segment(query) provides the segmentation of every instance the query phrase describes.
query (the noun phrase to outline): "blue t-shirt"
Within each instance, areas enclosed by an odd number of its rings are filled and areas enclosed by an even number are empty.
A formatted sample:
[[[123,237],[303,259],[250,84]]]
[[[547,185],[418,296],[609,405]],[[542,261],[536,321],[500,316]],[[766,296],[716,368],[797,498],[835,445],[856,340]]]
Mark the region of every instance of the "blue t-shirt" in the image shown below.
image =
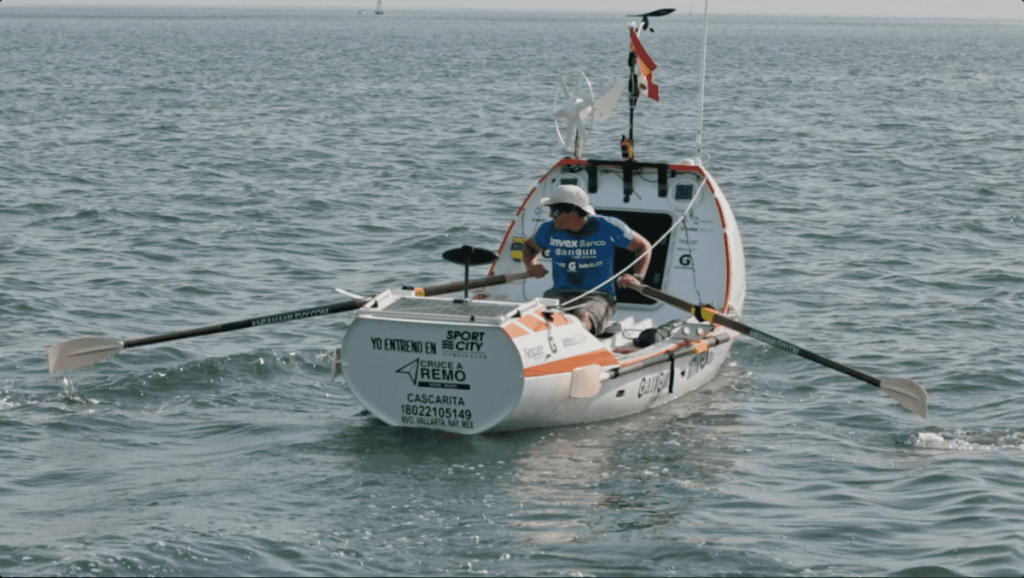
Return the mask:
[[[545,222],[539,226],[534,236],[537,246],[550,251],[553,267],[554,288],[586,291],[599,285],[614,274],[614,247],[627,248],[634,238],[634,232],[622,221],[613,217],[596,215],[588,217],[587,222],[578,233],[556,229],[552,221]],[[615,300],[615,283],[611,282],[601,287],[600,291],[608,292]]]

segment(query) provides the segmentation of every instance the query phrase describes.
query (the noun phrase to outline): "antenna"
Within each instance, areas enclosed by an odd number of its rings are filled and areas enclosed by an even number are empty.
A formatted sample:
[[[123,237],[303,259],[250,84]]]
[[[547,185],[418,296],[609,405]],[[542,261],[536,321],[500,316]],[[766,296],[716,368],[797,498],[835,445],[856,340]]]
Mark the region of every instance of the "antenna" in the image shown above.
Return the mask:
[[[702,132],[703,106],[705,87],[706,57],[707,53],[708,21],[708,0],[705,0],[705,25],[701,69],[701,76],[698,111],[698,122],[696,144],[696,160],[700,164],[700,159],[702,139]]]

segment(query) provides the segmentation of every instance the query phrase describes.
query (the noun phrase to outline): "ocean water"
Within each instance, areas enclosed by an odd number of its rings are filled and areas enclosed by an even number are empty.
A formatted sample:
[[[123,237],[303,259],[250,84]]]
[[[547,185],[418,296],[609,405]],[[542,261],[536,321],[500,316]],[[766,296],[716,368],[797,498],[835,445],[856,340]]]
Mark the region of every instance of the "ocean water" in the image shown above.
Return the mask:
[[[716,380],[686,398],[635,417],[584,426],[470,437],[388,427],[364,415],[342,379],[330,381],[332,356],[352,318],[346,313],[133,349],[91,368],[61,375],[47,373],[44,345],[84,335],[132,338],[339,301],[335,287],[358,292],[459,280],[462,273],[439,255],[463,244],[496,248],[523,196],[561,154],[553,133],[552,102],[557,74],[581,67],[600,93],[626,77],[626,18],[613,14],[390,12],[381,18],[343,10],[40,8],[3,6],[0,17],[0,575],[762,575],[1019,576],[1024,573],[1024,359],[1024,162],[1024,27],[1016,22],[711,16],[703,158],[729,197],[744,236],[748,277],[745,323],[876,376],[914,378],[931,393],[930,417],[922,421],[863,383],[751,339],[740,339]],[[694,154],[702,18],[677,13],[659,21],[644,43],[657,62],[662,102],[642,101],[637,113],[637,155],[641,160],[672,161]],[[615,117],[591,131],[588,156],[615,158],[628,121],[624,99]]]

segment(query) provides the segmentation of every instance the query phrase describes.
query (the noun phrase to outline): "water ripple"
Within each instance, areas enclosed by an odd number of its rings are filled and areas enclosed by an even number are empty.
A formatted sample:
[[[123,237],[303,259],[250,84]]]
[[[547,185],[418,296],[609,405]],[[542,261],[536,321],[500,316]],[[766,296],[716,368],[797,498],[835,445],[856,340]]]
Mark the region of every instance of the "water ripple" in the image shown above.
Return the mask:
[[[560,151],[552,139],[550,101],[557,72],[582,66],[599,92],[622,80],[624,44],[607,41],[622,17],[608,14],[390,12],[384,19],[343,10],[282,10],[7,7],[0,22],[3,214],[0,297],[0,507],[0,574],[76,575],[489,574],[520,575],[1020,575],[1024,433],[1019,426],[1024,272],[1020,158],[1024,81],[1006,66],[1023,58],[1018,23],[717,16],[712,20],[704,140],[707,163],[729,197],[744,236],[749,290],[744,322],[879,377],[913,377],[930,391],[931,418],[922,423],[871,386],[756,341],[740,339],[718,379],[685,400],[631,418],[587,426],[473,437],[391,428],[365,415],[340,378],[331,381],[333,354],[353,317],[338,315],[132,349],[68,377],[47,375],[43,345],[87,334],[126,339],[338,301],[335,286],[359,293],[461,279],[462,270],[439,259],[442,251],[465,244],[496,248],[520,202]],[[636,109],[637,152],[646,160],[692,156],[702,20],[677,13],[650,36],[664,99]],[[593,157],[617,158],[628,109],[623,100],[611,121],[594,126],[587,147]]]

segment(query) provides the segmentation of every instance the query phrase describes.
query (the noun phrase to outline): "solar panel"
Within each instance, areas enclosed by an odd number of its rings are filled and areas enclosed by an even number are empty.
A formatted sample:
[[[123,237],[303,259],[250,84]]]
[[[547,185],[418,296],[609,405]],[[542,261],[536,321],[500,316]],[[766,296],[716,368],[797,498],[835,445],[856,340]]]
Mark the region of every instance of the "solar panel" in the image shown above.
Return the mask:
[[[453,315],[487,317],[500,317],[515,312],[521,304],[516,303],[469,301],[402,297],[383,309],[393,313],[399,312],[406,313],[424,313],[444,315]]]

